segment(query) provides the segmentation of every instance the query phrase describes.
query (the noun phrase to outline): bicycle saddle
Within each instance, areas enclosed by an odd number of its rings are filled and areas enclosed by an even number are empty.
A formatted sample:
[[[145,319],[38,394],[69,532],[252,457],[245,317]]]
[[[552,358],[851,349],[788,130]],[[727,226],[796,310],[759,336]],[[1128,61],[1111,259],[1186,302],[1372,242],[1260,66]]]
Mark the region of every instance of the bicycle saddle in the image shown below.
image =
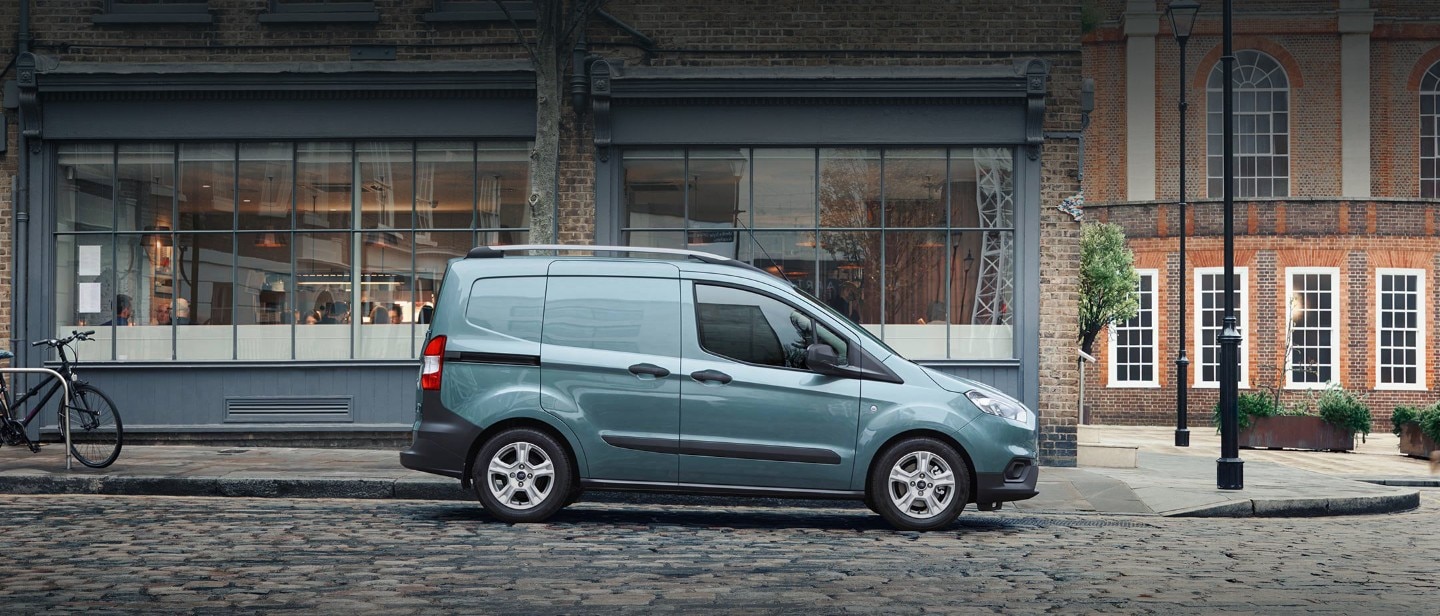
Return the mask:
[[[7,350],[0,350],[0,360],[9,359],[13,358],[14,354]]]

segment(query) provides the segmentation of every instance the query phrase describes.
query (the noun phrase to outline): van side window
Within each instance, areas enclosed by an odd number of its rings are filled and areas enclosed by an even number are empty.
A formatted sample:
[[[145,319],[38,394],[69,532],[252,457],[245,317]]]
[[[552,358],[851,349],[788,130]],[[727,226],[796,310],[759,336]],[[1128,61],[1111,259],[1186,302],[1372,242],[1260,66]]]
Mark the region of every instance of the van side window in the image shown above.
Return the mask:
[[[466,322],[481,329],[482,337],[509,338],[540,343],[546,281],[544,277],[481,278],[473,283],[466,308]]]
[[[730,287],[695,284],[698,334],[701,347],[711,353],[745,363],[784,368],[805,369],[806,350],[815,338],[816,327],[819,326],[819,340],[832,346],[843,363],[847,350],[845,341],[804,313],[787,304],[764,295]]]
[[[678,279],[608,277],[552,276],[547,298],[543,340],[545,344],[671,357],[678,356],[681,312]]]

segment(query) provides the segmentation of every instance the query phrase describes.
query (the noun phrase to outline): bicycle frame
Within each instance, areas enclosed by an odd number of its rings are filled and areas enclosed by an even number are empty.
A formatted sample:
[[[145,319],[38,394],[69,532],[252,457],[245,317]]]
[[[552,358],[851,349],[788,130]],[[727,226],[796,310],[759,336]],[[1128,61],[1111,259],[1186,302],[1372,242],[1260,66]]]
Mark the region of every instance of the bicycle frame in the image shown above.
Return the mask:
[[[8,399],[8,387],[0,380],[0,403],[4,403],[7,414],[13,412],[21,408],[29,400],[39,394],[40,390],[49,384],[49,389],[44,396],[26,415],[23,419],[17,420],[26,428],[51,399],[62,387],[62,383],[57,379],[51,377],[40,382],[20,396],[12,400]],[[65,351],[65,344],[57,347],[61,362],[61,366],[56,370],[61,376],[60,378],[71,384],[65,389],[72,391],[79,382],[74,374],[71,362]]]

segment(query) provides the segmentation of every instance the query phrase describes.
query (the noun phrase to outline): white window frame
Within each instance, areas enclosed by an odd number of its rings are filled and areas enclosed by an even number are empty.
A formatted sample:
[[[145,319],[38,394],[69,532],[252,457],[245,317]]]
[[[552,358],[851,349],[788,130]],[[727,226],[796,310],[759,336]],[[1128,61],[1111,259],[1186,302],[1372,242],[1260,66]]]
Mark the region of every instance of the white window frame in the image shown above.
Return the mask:
[[[1117,336],[1121,323],[1115,323],[1108,327],[1109,351],[1107,360],[1109,377],[1108,388],[1159,388],[1160,365],[1158,305],[1159,307],[1158,269],[1135,269],[1140,278],[1150,277],[1151,281],[1150,291],[1151,299],[1150,309],[1151,315],[1151,339],[1154,347],[1151,379],[1144,381],[1123,381],[1117,379]],[[1136,327],[1127,329],[1143,330],[1148,328]],[[1139,294],[1138,287],[1135,293]]]
[[[1219,276],[1223,284],[1224,267],[1196,267],[1192,272],[1194,285],[1193,310],[1194,358],[1192,362],[1194,389],[1219,389],[1218,370],[1214,381],[1204,381],[1203,316],[1203,290],[1202,281],[1205,276]],[[1249,337],[1246,333],[1249,316],[1248,291],[1248,267],[1238,266],[1233,269],[1238,282],[1236,297],[1236,306],[1238,310],[1237,327],[1242,337],[1239,349],[1240,377],[1237,389],[1250,389],[1248,351]],[[1221,301],[1217,305],[1223,316],[1223,290],[1217,288],[1216,292]]]
[[[1233,87],[1235,122],[1233,132],[1234,196],[1245,199],[1286,198],[1293,196],[1294,168],[1292,141],[1295,112],[1290,79],[1284,65],[1274,56],[1255,48],[1236,51],[1235,80],[1239,82]],[[1213,141],[1223,135],[1223,120],[1217,125],[1216,115],[1221,111],[1210,104],[1214,94],[1223,97],[1223,63],[1216,63],[1207,81],[1206,186],[1209,198],[1218,199],[1223,195],[1223,175],[1212,168],[1212,162],[1217,161],[1223,166],[1224,154],[1215,149]],[[1271,96],[1275,94],[1284,94],[1285,109],[1279,110],[1273,106],[1273,99],[1266,102],[1268,109],[1245,109],[1245,97]],[[1284,188],[1285,194],[1275,194],[1273,181],[1283,178],[1273,169],[1276,162],[1282,158],[1286,166]],[[1272,183],[1271,195],[1259,196],[1258,185],[1253,191],[1246,188],[1248,181],[1257,184],[1262,181]],[[1241,129],[1247,120],[1253,124],[1263,118],[1270,126],[1264,131],[1253,127],[1247,131]],[[1243,169],[1242,160],[1255,158],[1257,168],[1247,174]],[[1275,129],[1276,114],[1285,114],[1286,124],[1284,131]],[[1262,87],[1253,84],[1253,80],[1257,74],[1265,77],[1271,84]],[[1272,166],[1270,172],[1263,174],[1258,169],[1262,158]],[[1273,63],[1274,69],[1271,73],[1261,73],[1261,62]],[[1273,144],[1282,137],[1286,152],[1279,154]],[[1211,183],[1222,181],[1221,191],[1211,190]],[[1263,148],[1258,145],[1263,138],[1269,143]],[[1222,79],[1218,87],[1211,82]],[[1256,144],[1247,148],[1246,143]]]
[[[1339,302],[1339,287],[1343,281],[1338,267],[1291,267],[1284,270],[1285,286],[1286,290],[1281,314],[1282,324],[1286,324],[1287,335],[1281,342],[1287,350],[1284,358],[1285,382],[1285,390],[1311,390],[1324,389],[1339,382],[1341,366],[1339,348],[1341,334],[1340,323],[1343,316]],[[1330,348],[1331,352],[1331,378],[1327,381],[1315,383],[1296,383],[1292,381],[1293,375],[1292,363],[1293,355],[1289,340],[1290,300],[1296,292],[1293,282],[1294,275],[1329,275],[1332,280],[1330,293],[1332,317]]]
[[[1379,390],[1428,391],[1426,370],[1427,366],[1426,343],[1426,307],[1427,291],[1425,270],[1405,268],[1377,268],[1375,274],[1375,315],[1374,360],[1375,374],[1374,389]],[[1381,379],[1382,370],[1381,357],[1382,324],[1381,311],[1382,277],[1387,276],[1415,276],[1417,284],[1416,321],[1416,383],[1383,383]]]

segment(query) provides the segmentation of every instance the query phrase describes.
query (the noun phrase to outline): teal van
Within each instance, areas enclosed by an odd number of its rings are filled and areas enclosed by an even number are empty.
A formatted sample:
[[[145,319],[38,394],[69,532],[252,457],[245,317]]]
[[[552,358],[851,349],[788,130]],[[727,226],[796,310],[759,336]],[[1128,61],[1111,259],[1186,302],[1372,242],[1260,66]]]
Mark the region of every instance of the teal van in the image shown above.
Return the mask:
[[[459,479],[495,518],[509,522],[542,522],[589,489],[861,500],[898,529],[927,530],[948,526],[969,502],[986,511],[1037,494],[1037,415],[1018,401],[985,385],[945,375],[904,359],[867,331],[785,281],[743,262],[703,252],[629,247],[507,246],[477,248],[448,265],[423,353],[412,446],[400,455],[404,467]],[[580,256],[519,256],[534,251],[584,254]]]

